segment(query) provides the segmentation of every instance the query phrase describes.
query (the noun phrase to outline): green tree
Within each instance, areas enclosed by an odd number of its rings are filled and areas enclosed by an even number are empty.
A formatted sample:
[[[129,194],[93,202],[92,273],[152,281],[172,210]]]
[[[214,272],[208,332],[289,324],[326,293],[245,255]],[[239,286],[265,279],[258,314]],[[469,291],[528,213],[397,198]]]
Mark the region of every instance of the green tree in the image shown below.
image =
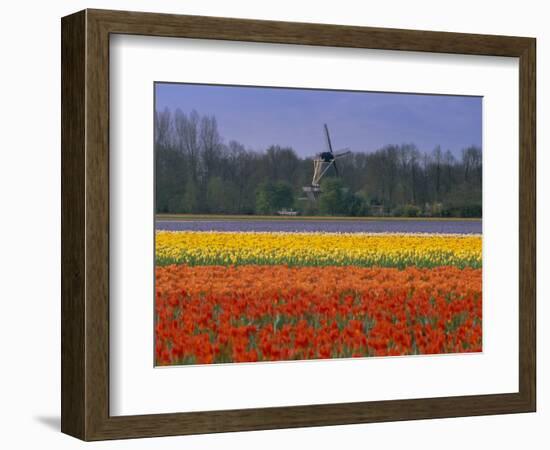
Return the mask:
[[[340,179],[334,178],[327,178],[321,182],[321,193],[319,199],[319,209],[322,214],[335,215],[339,215],[344,213],[345,207],[343,183]]]
[[[271,200],[273,196],[273,184],[269,182],[262,182],[258,187],[256,194],[256,209],[257,213],[262,214],[270,214],[272,206],[271,204]]]
[[[209,212],[214,213],[222,213],[230,211],[230,193],[227,191],[223,181],[220,177],[216,176],[209,179],[207,184],[206,201],[208,208]]]
[[[322,214],[333,215],[338,215],[357,216],[364,215],[368,211],[368,207],[362,196],[353,193],[350,189],[346,187],[341,179],[335,178],[328,178],[321,183],[321,194],[319,198],[319,209]]]
[[[294,203],[294,193],[292,187],[289,183],[284,181],[270,182],[262,182],[258,187],[256,195],[256,209],[259,214],[272,214],[283,208],[291,208]]]
[[[183,204],[182,206],[183,212],[190,213],[195,213],[199,211],[199,191],[194,181],[190,178],[186,184],[185,191],[183,197]]]
[[[294,195],[292,186],[288,182],[284,181],[279,181],[274,184],[274,190],[273,205],[276,210],[284,208],[291,208],[294,203]]]

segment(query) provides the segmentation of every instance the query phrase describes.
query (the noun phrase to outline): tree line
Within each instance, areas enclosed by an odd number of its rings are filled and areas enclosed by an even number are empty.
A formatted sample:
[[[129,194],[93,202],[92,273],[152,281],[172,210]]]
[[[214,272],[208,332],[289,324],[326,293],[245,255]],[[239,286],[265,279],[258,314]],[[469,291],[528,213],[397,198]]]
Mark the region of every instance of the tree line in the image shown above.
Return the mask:
[[[234,141],[224,142],[219,132],[216,118],[193,111],[187,114],[178,109],[174,112],[166,109],[155,113],[155,201],[157,213],[234,214],[274,214],[283,209],[291,209],[307,215],[343,215],[358,216],[381,215],[406,216],[482,217],[482,153],[480,148],[473,146],[463,149],[459,158],[438,146],[430,151],[422,151],[413,144],[389,145],[372,152],[354,152],[338,161],[339,177],[330,169],[321,184],[321,194],[317,201],[308,201],[301,187],[310,185],[313,171],[312,159],[320,149],[315,149],[310,157],[300,158],[292,148],[273,144],[261,152],[248,149],[241,143]]]

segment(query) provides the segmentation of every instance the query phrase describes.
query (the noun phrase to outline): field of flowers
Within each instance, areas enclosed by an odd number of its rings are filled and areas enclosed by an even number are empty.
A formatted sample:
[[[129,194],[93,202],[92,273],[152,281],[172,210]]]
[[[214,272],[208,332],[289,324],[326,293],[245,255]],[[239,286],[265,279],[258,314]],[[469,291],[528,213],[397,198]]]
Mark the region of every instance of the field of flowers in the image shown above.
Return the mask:
[[[481,235],[288,233],[175,232],[156,231],[156,250],[155,359],[157,365],[192,364],[425,354],[481,351],[482,298]]]
[[[159,231],[156,235],[156,264],[162,266],[173,264],[200,265],[234,265],[253,264],[257,265],[324,266],[351,266],[370,267],[374,266],[403,268],[411,266],[422,267],[452,266],[481,268],[481,237],[477,235],[454,235],[357,233],[341,234],[337,233],[227,232],[199,232],[189,231],[179,232]]]

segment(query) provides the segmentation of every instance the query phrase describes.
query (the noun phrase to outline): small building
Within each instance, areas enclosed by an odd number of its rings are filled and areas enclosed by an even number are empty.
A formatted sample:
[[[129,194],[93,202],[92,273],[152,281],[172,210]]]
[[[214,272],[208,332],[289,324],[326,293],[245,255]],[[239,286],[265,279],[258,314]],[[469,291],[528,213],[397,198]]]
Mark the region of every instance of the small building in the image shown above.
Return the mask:
[[[281,210],[277,211],[277,214],[283,216],[297,216],[299,212],[292,209],[290,209],[282,208]]]

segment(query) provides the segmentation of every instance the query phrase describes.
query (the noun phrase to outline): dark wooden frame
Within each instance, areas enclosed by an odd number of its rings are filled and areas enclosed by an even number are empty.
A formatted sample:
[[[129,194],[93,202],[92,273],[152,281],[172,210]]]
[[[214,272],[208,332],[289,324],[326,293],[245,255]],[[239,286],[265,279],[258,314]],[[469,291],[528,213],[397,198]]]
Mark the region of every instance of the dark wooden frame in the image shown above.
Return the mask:
[[[95,440],[345,424],[525,412],[536,411],[536,333],[535,250],[536,237],[535,168],[536,138],[535,107],[536,39],[530,38],[343,26],[98,10],[87,10],[62,18],[62,386],[62,431],[84,440]],[[280,407],[253,409],[128,416],[109,416],[109,56],[109,34],[127,34],[360,48],[519,57],[520,178],[519,229],[519,393]]]

